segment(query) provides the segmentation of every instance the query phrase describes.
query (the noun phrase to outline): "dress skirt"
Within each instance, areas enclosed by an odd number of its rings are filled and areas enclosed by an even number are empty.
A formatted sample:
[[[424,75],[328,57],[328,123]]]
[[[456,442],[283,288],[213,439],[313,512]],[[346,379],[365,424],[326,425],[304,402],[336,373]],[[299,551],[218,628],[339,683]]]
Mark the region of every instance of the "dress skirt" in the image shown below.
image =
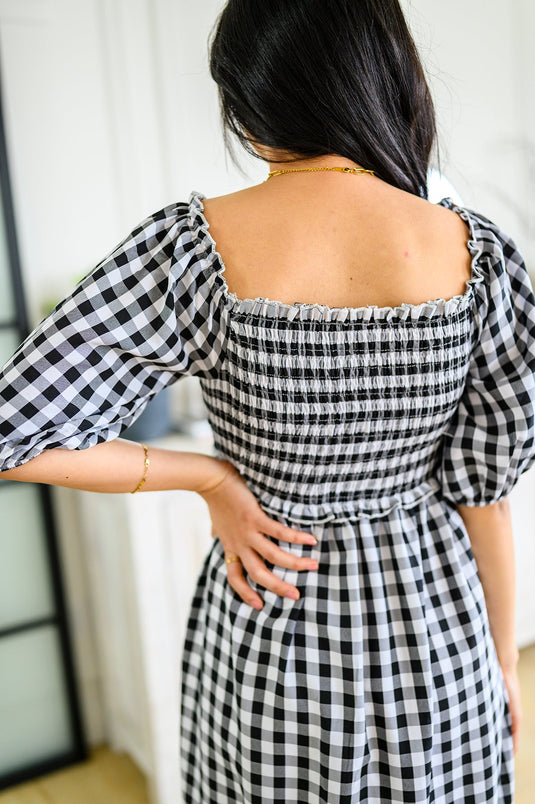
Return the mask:
[[[184,804],[268,804],[282,802],[343,804],[401,802],[447,802],[513,804],[513,743],[507,695],[488,621],[483,590],[464,523],[454,506],[433,494],[409,510],[397,507],[386,516],[350,522],[320,524],[308,529],[318,538],[318,546],[279,544],[286,551],[319,559],[319,571],[295,571],[265,563],[275,574],[300,589],[299,601],[283,598],[248,580],[265,602],[260,612],[244,603],[228,583],[222,545],[217,537],[202,567],[190,611],[182,661],[180,733]]]

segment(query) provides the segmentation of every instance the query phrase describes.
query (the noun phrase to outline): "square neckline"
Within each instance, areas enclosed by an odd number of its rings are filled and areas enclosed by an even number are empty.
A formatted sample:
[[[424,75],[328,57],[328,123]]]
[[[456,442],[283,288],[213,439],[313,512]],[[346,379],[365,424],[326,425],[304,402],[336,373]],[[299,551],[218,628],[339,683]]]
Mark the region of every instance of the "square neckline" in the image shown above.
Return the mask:
[[[466,280],[464,292],[445,299],[437,298],[417,303],[403,302],[396,306],[363,305],[355,307],[347,306],[332,306],[320,303],[295,302],[292,304],[263,296],[240,298],[228,286],[225,276],[226,266],[215,240],[209,230],[211,225],[206,218],[203,201],[207,196],[200,191],[192,190],[189,195],[188,206],[190,224],[195,225],[195,216],[200,222],[196,227],[207,248],[207,254],[215,264],[215,272],[220,284],[220,292],[226,308],[231,312],[255,315],[265,315],[293,319],[297,317],[328,321],[364,320],[367,324],[373,321],[392,321],[393,319],[412,320],[424,317],[446,316],[457,313],[469,305],[473,295],[473,286],[483,280],[483,275],[478,262],[484,250],[476,235],[474,222],[466,207],[456,204],[451,196],[444,196],[434,205],[449,208],[465,221],[469,230],[469,236],[465,244],[471,258],[470,278]]]

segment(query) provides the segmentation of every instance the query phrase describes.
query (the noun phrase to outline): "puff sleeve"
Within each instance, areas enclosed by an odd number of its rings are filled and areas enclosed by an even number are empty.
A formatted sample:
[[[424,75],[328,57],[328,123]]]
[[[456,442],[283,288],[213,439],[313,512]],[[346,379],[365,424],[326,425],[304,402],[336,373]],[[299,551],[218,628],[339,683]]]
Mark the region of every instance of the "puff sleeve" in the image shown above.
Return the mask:
[[[0,372],[0,471],[11,469],[52,448],[82,449],[115,438],[141,414],[151,398],[164,388],[185,375],[210,373],[217,361],[219,339],[217,313],[209,304],[206,283],[197,259],[194,233],[188,223],[188,204],[181,202],[169,205],[146,218],[133,229],[30,334]]]
[[[438,478],[444,496],[455,504],[478,506],[491,504],[507,496],[521,475],[535,463],[535,300],[532,284],[523,258],[514,241],[489,219],[470,210],[478,218],[484,247],[480,267],[480,280],[476,286],[475,335],[467,374],[460,401],[444,432]]]

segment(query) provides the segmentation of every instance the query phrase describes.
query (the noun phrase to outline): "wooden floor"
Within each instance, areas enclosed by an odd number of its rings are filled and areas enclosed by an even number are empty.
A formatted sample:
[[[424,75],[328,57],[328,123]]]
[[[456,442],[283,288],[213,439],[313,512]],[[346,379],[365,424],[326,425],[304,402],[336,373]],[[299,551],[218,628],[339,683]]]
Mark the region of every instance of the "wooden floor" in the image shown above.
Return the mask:
[[[0,804],[149,804],[148,792],[144,777],[131,760],[126,755],[114,753],[103,747],[92,750],[90,760],[10,789],[0,794]],[[523,718],[521,746],[515,759],[516,785],[515,804],[533,804],[535,796],[535,645],[520,651],[519,672],[522,688]]]
[[[515,758],[515,771],[516,789],[515,804],[532,804],[535,800],[535,683],[535,644],[520,651],[519,670],[523,715],[520,746]]]
[[[91,750],[91,757],[86,761],[12,788],[0,794],[0,804],[149,804],[148,792],[144,777],[127,755],[111,752],[106,746]]]

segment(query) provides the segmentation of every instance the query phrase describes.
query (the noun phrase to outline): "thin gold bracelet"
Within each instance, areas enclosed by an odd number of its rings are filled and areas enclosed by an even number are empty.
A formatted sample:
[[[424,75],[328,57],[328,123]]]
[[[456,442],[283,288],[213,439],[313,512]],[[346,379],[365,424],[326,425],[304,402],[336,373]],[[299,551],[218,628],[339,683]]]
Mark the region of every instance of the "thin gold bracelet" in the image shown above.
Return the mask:
[[[131,493],[133,494],[141,490],[141,489],[145,483],[150,462],[148,455],[148,447],[144,444],[140,444],[143,448],[144,452],[144,474],[141,481],[138,485]]]
[[[206,489],[203,489],[198,492],[201,495],[207,492],[210,492],[219,487],[224,480],[230,473],[233,469],[229,468],[222,478],[214,485]]]

